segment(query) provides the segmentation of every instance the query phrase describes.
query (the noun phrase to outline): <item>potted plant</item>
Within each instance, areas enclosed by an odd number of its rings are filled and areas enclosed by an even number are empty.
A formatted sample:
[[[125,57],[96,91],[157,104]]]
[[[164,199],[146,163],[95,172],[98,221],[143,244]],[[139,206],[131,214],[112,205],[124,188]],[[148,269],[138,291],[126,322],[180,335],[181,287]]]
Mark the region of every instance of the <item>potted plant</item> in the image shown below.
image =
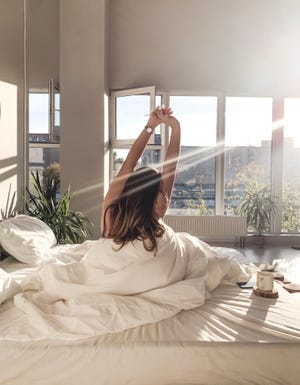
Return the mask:
[[[257,187],[245,192],[237,208],[238,213],[247,217],[247,221],[248,227],[252,228],[257,231],[257,243],[262,244],[264,243],[263,232],[270,229],[270,224],[271,216],[275,213],[277,209],[277,205],[275,200],[271,197],[270,190],[267,186],[260,187],[258,185]]]
[[[91,229],[92,225],[87,216],[79,211],[74,211],[70,209],[70,204],[72,195],[69,187],[66,193],[60,194],[58,191],[60,180],[58,171],[54,166],[49,169],[45,169],[42,178],[37,171],[35,173],[31,172],[33,192],[27,188],[27,196],[25,199],[26,214],[37,217],[48,225],[53,231],[56,237],[58,243],[83,243],[91,233]]]
[[[12,217],[16,215],[16,193],[15,191],[12,195],[11,190],[11,184],[10,184],[7,197],[6,200],[5,208],[1,208],[0,211],[0,221]]]

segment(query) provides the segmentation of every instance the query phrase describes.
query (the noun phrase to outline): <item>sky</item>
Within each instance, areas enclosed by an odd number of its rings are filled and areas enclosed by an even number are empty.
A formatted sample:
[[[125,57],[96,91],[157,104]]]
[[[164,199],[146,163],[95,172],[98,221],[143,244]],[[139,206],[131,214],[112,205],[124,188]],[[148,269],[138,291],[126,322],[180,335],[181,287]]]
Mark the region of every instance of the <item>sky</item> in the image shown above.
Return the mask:
[[[49,132],[48,126],[49,116],[49,95],[46,93],[29,93],[29,133],[34,134],[44,134]],[[59,104],[59,95],[55,93],[55,103],[58,108]],[[58,115],[56,113],[56,118]],[[60,123],[55,123],[58,124]]]

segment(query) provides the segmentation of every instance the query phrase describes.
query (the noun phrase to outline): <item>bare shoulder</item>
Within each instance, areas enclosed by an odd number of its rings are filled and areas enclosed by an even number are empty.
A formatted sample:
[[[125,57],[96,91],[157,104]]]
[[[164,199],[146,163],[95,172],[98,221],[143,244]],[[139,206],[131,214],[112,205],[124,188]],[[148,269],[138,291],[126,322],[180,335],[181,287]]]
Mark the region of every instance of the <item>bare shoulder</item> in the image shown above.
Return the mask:
[[[153,210],[155,215],[157,219],[159,219],[163,218],[168,208],[169,204],[169,199],[167,195],[160,191],[159,191],[155,200]]]

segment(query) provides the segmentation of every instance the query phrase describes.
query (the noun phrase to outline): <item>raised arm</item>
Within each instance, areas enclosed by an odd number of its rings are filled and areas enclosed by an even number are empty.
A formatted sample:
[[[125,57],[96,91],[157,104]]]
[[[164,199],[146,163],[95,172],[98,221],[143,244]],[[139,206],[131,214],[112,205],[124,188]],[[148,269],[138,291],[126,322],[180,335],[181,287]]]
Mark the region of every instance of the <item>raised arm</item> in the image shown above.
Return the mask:
[[[102,211],[101,226],[103,230],[104,216],[106,209],[111,203],[119,198],[122,192],[126,182],[128,178],[133,171],[143,153],[151,135],[156,126],[158,126],[161,122],[157,115],[159,111],[163,110],[158,106],[151,114],[145,127],[140,134],[133,144],[123,164],[114,180],[112,181],[108,191],[104,199],[102,206]]]
[[[160,190],[162,194],[158,196],[156,207],[156,213],[159,218],[163,218],[168,208],[169,202],[171,198],[172,191],[175,178],[178,161],[180,152],[180,142],[181,130],[179,121],[171,115],[173,110],[168,109],[167,113],[163,110],[157,112],[158,118],[164,123],[170,127],[171,131],[170,141],[167,150],[163,166],[162,174],[162,178]]]

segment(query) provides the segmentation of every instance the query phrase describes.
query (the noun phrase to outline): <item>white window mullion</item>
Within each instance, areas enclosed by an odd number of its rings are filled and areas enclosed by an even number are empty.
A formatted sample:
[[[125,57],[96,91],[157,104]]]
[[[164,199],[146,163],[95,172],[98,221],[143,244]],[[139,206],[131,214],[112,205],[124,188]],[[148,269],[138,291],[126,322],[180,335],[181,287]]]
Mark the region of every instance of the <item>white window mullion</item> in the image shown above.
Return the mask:
[[[161,133],[161,145],[162,143],[161,150],[161,163],[163,163],[165,158],[166,153],[168,144],[169,144],[169,127],[164,124],[162,124]],[[162,105],[169,107],[169,94],[166,93],[168,92],[163,91],[165,92],[161,92],[162,101]]]
[[[140,109],[136,108],[136,113],[130,115],[128,111],[128,120],[132,120],[133,124],[138,116],[140,122],[147,122],[147,116],[143,117],[142,113],[149,114],[155,109],[155,86],[148,86],[150,87],[145,87],[130,89],[116,91],[112,91],[110,95],[109,118],[110,122],[109,129],[109,169],[110,179],[113,179],[113,153],[115,149],[129,149],[132,145],[137,137],[137,129],[140,133],[144,126],[136,126],[136,132],[131,132],[129,128],[124,134],[124,128],[119,137],[120,131],[119,132],[120,127],[117,127],[117,102],[118,98],[126,97],[147,95],[149,98],[149,104],[145,112],[141,112]],[[149,147],[154,150],[156,149],[160,149],[160,145],[155,145],[155,138],[154,132],[148,143]]]

